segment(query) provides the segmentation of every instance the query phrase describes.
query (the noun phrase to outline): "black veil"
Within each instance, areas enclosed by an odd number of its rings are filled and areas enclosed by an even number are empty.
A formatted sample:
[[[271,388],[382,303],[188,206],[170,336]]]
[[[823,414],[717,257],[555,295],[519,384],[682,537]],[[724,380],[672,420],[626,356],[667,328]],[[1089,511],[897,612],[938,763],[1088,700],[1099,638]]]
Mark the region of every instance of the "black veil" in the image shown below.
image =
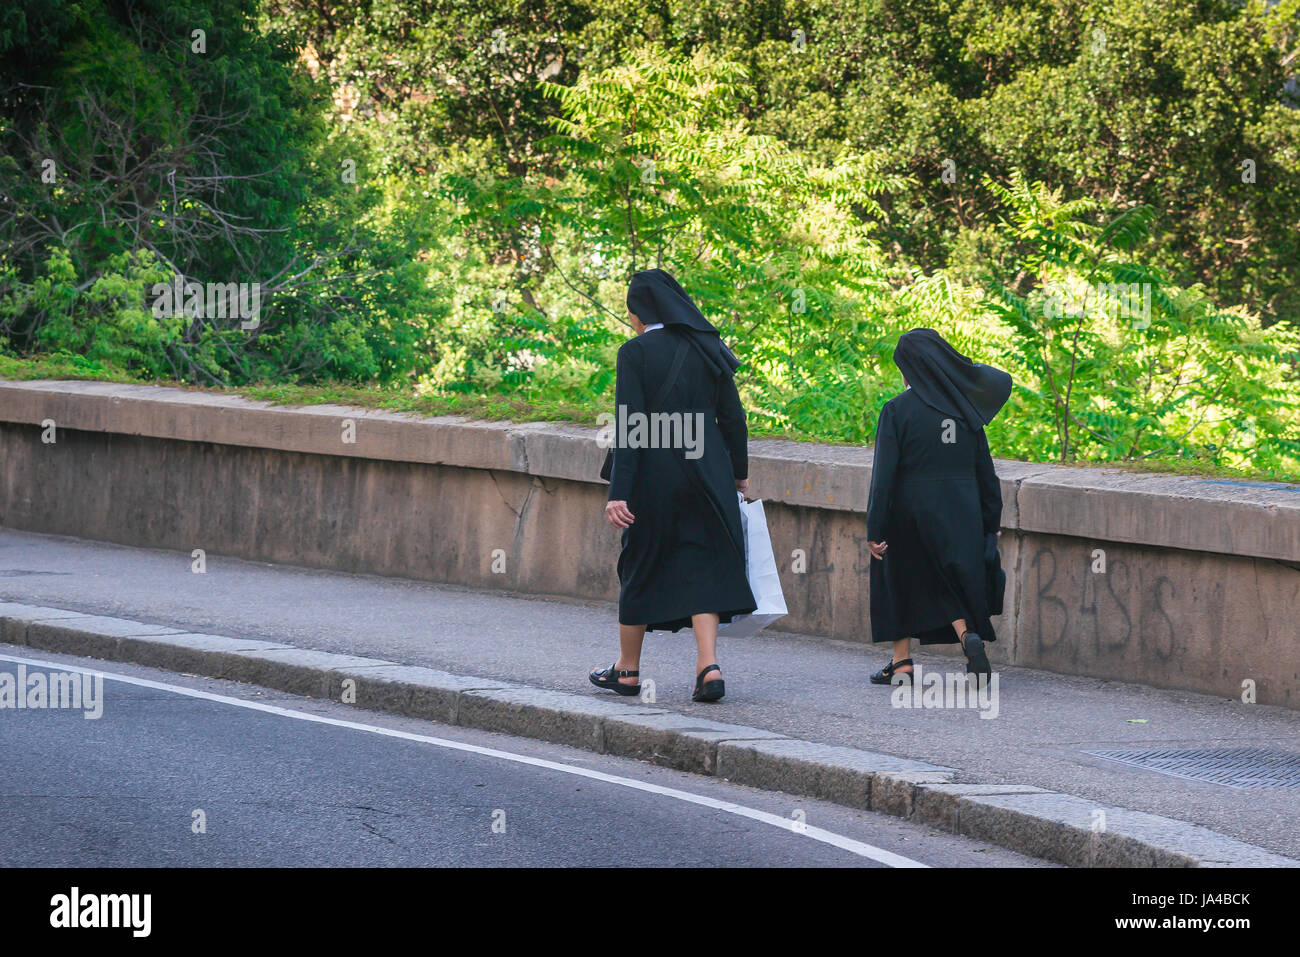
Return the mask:
[[[919,327],[906,333],[899,339],[893,354],[894,362],[903,373],[911,387],[926,404],[940,412],[962,419],[972,431],[979,431],[993,419],[1009,398],[1012,387],[1012,377],[1006,371],[981,363],[975,363],[957,351],[935,330]]]
[[[733,375],[740,362],[722,340],[719,331],[704,316],[685,291],[670,273],[658,268],[636,272],[630,279],[627,296],[627,309],[646,324],[663,323],[666,328],[676,327],[675,331],[688,335],[692,343],[701,353],[717,375]]]

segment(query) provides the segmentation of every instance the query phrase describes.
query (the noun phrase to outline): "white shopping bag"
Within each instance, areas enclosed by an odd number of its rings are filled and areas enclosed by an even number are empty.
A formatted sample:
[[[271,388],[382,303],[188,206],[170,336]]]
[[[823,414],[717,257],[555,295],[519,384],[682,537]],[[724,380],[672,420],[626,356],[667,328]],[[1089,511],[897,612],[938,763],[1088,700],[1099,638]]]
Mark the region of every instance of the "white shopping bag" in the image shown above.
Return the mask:
[[[751,636],[788,613],[768,530],[762,500],[746,503],[738,492],[746,558],[746,573],[757,607],[753,613],[735,617],[732,622],[719,625],[719,633],[732,637],[744,637]]]

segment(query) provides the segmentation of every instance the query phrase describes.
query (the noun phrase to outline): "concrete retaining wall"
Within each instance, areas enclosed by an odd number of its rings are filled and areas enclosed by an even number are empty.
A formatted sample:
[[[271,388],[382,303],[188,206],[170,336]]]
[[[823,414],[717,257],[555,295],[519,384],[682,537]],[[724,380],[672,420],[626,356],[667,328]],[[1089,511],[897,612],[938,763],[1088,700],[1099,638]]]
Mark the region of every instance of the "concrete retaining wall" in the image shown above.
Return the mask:
[[[142,545],[566,597],[614,600],[618,534],[603,520],[604,485],[593,480],[603,455],[592,429],[542,424],[481,423],[326,406],[288,408],[196,391],[87,382],[0,382],[0,526]],[[1002,549],[1009,585],[994,661],[1238,697],[1249,679],[1260,702],[1300,708],[1300,487],[997,462],[1004,498]],[[751,444],[752,495],[765,499],[791,612],[783,629],[861,641],[868,635],[864,506],[870,479],[870,450],[757,440]]]

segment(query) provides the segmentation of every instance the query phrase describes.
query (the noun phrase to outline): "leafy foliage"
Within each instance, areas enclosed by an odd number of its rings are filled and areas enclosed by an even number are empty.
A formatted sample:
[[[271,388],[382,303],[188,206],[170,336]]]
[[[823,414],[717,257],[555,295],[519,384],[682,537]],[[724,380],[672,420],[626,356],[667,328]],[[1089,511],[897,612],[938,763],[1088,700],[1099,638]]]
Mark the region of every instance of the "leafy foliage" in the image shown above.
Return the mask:
[[[901,385],[889,355],[900,333],[933,326],[969,355],[1010,368],[1018,381],[1011,407],[989,430],[997,454],[1024,458],[1248,469],[1300,478],[1296,262],[1300,260],[1300,113],[1295,76],[1300,0],[1211,0],[1180,6],[1149,0],[795,0],[789,3],[484,0],[16,0],[0,15],[0,350],[76,374],[133,375],[218,385],[377,384],[392,401],[592,418],[611,403],[627,276],[650,265],[672,269],[746,362],[739,379],[757,431],[856,444],[870,440],[879,408]],[[262,313],[255,329],[196,314],[157,315],[147,291],[174,278],[262,284]],[[194,52],[192,30],[206,31],[207,50]]]
[[[1092,203],[1066,203],[1042,186],[1017,175],[1008,188],[988,184],[1012,211],[1002,228],[1011,243],[1022,250],[1013,263],[1014,274],[1032,277],[1030,288],[1021,294],[989,276],[989,305],[1010,331],[1018,382],[1014,409],[994,429],[1015,428],[1014,446],[1067,460],[1193,459],[1221,465],[1293,469],[1300,460],[1300,415],[1293,398],[1300,334],[1278,324],[1264,331],[1243,308],[1221,309],[1201,287],[1178,287],[1163,269],[1145,264],[1133,254],[1156,219],[1149,207],[1131,207],[1101,226],[1086,221]]]
[[[439,315],[417,252],[428,238],[412,212],[385,209],[383,190],[365,176],[366,146],[332,138],[323,116],[321,93],[293,64],[295,55],[283,37],[254,29],[252,0],[150,0],[130,5],[54,0],[32,4],[4,37],[3,125],[0,129],[0,331],[14,348],[68,350],[145,375],[213,383],[316,378],[393,381],[410,372],[414,359],[414,319]],[[258,286],[261,313],[252,329],[213,314],[168,316],[156,304],[156,284],[173,280]],[[349,160],[364,171],[356,186],[345,182],[340,171]]]
[[[737,104],[749,95],[743,70],[706,52],[686,59],[645,47],[622,64],[550,93],[562,104],[550,142],[569,175],[499,179],[449,178],[450,191],[463,205],[462,226],[481,243],[512,242],[496,281],[519,291],[512,308],[484,317],[502,371],[490,387],[516,394],[610,401],[609,369],[626,278],[634,270],[659,264],[676,272],[748,364],[742,383],[758,426],[849,442],[868,439],[880,405],[897,390],[897,374],[888,360],[895,338],[911,326],[934,326],[971,354],[1011,367],[1018,381],[1014,406],[991,430],[1002,455],[1094,460],[1180,459],[1218,465],[1296,469],[1300,420],[1290,399],[1300,338],[1286,325],[1264,330],[1244,308],[1220,309],[1201,286],[1184,286],[1144,257],[1145,242],[1160,220],[1147,205],[1113,211],[1086,197],[1069,201],[1017,172],[1006,186],[986,180],[994,204],[1009,211],[995,230],[1003,256],[990,258],[982,283],[967,283],[956,269],[911,276],[890,262],[859,210],[881,211],[875,197],[906,185],[877,171],[872,158],[843,153],[835,164],[813,165],[738,117]],[[459,388],[481,387],[485,380],[465,375]]]

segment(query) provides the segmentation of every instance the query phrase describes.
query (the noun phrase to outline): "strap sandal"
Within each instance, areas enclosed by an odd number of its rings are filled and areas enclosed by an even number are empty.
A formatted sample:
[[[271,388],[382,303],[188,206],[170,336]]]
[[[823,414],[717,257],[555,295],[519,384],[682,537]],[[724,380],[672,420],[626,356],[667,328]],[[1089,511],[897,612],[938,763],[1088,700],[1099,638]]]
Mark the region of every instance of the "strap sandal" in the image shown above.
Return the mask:
[[[966,673],[984,677],[986,681],[991,680],[992,673],[991,666],[984,648],[984,643],[978,634],[967,630],[962,637],[961,643],[968,661]]]
[[[725,693],[725,682],[720,679],[704,681],[704,676],[713,671],[720,671],[720,667],[715,663],[704,668],[697,676],[694,691],[691,699],[696,702],[713,702],[722,698]]]
[[[901,684],[913,684],[913,672],[896,671],[900,667],[913,665],[913,660],[909,657],[896,662],[892,661],[884,667],[870,676],[870,683],[881,685],[892,685],[896,673],[901,680]]]
[[[624,696],[635,696],[641,693],[642,687],[640,683],[632,684],[623,683],[619,679],[627,677],[639,677],[639,670],[617,669],[614,664],[608,668],[595,670],[589,674],[589,679],[592,684],[600,688],[610,690]]]

